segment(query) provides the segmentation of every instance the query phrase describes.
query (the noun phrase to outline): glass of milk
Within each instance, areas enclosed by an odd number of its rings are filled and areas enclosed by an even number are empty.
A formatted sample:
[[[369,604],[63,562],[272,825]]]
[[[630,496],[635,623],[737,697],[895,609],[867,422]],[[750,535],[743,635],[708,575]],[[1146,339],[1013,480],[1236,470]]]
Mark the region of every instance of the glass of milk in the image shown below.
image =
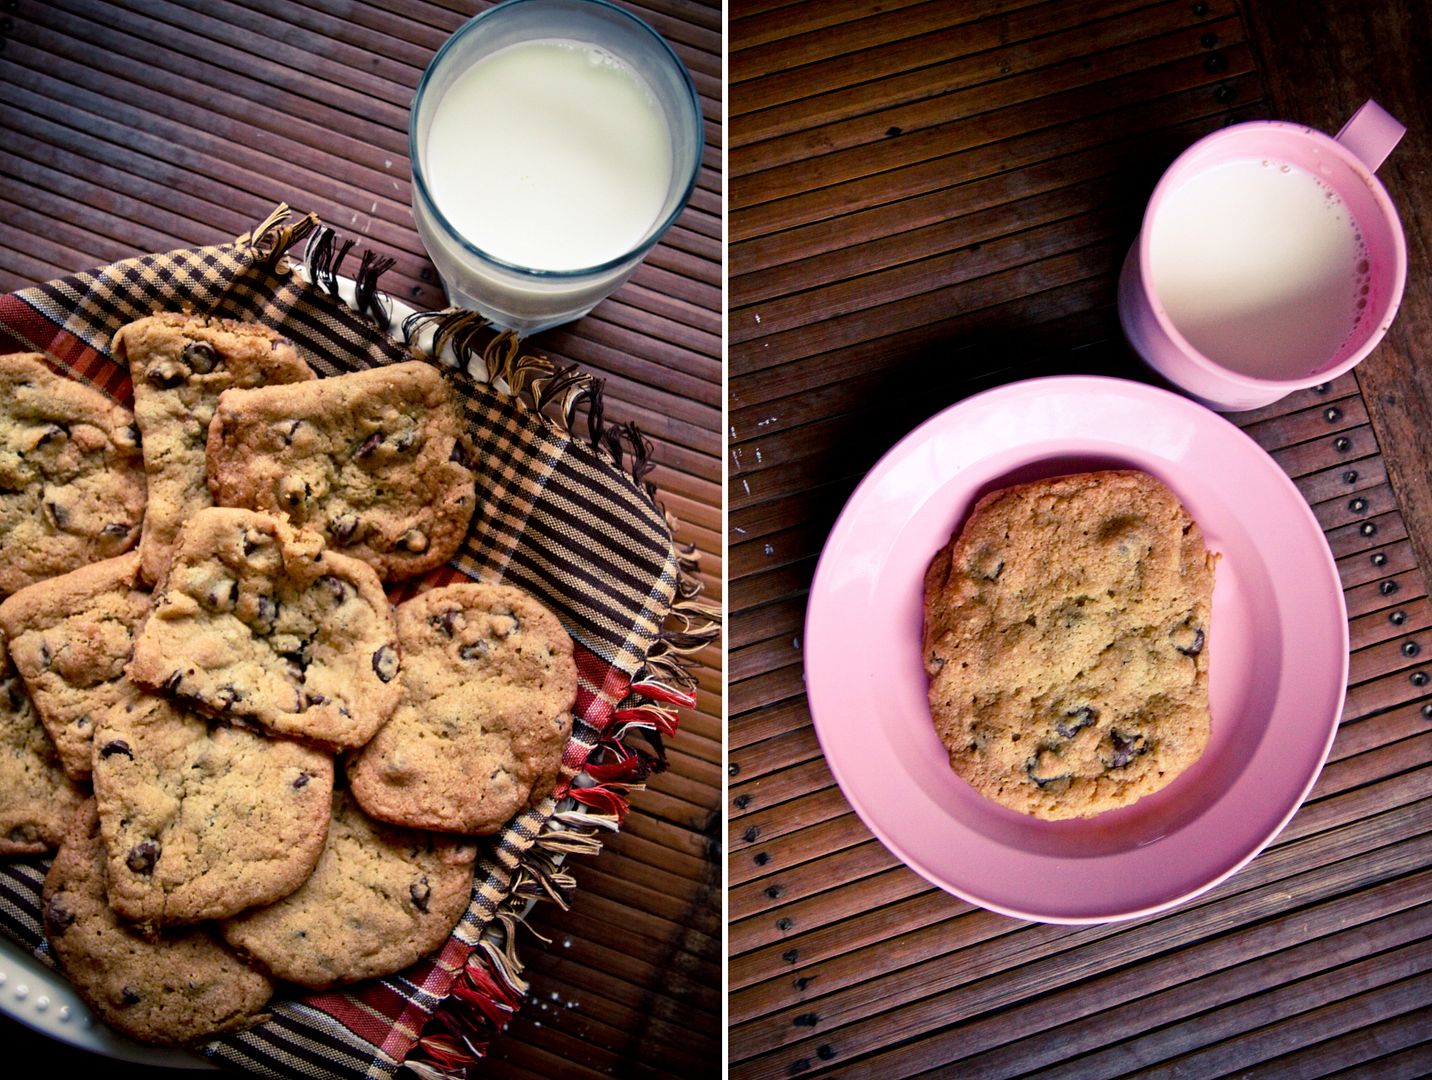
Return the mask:
[[[1369,101],[1335,138],[1300,125],[1267,120],[1234,125],[1198,141],[1175,161],[1154,189],[1139,236],[1124,265],[1119,294],[1120,318],[1129,341],[1154,369],[1204,403],[1223,411],[1254,409],[1347,372],[1373,349],[1388,328],[1400,302],[1406,275],[1405,239],[1394,206],[1374,173],[1403,134],[1403,126]]]
[[[669,45],[641,19],[603,0],[507,0],[469,20],[438,50],[419,83],[410,118],[413,212],[418,231],[454,305],[478,311],[496,326],[526,335],[579,318],[624,282],[685,207],[700,168],[705,135],[699,101],[689,74]]]

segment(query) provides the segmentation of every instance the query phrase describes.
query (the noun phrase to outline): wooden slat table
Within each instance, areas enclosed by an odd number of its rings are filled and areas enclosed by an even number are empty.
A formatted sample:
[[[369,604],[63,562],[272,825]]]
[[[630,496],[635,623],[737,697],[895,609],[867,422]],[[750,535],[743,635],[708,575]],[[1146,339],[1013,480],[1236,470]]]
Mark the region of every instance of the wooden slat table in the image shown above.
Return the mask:
[[[381,286],[417,309],[445,303],[413,226],[409,208],[407,112],[418,79],[435,50],[466,19],[489,4],[478,0],[3,0],[0,16],[0,288],[6,291],[131,255],[228,240],[259,222],[280,201],[317,214],[341,233],[398,260]],[[493,1076],[713,1075],[721,1052],[720,924],[721,650],[714,645],[698,654],[699,702],[669,744],[670,769],[636,797],[625,828],[597,859],[571,862],[579,886],[570,912],[540,904],[530,923],[550,944],[527,934],[522,944],[533,996],[483,1068]],[[654,473],[664,504],[680,521],[677,539],[698,549],[707,598],[721,602],[721,156],[722,150],[721,9],[714,0],[622,0],[666,36],[694,75],[707,127],[703,169],[690,207],[625,288],[573,326],[532,339],[531,347],[606,377],[606,417],[635,421],[654,444]],[[31,1052],[56,1068],[94,1069],[97,1063],[4,1022],[12,1053]]]
[[[1427,4],[1246,1],[829,0],[824,3],[734,0],[730,12],[730,854],[730,1075],[749,1079],[800,1075],[996,1077],[1426,1075],[1432,1071],[1432,702],[1427,693],[1432,620],[1423,571],[1432,555],[1427,473],[1432,339]],[[1370,95],[1411,129],[1381,173],[1409,231],[1410,285],[1396,328],[1356,373],[1236,420],[1296,481],[1327,533],[1346,589],[1352,646],[1350,691],[1332,757],[1307,803],[1273,845],[1221,886],[1161,916],[1089,928],[1025,923],[973,907],[933,887],[889,854],[852,812],[821,756],[803,693],[800,636],[813,565],[838,510],[878,455],[933,412],[981,388],[1036,374],[1084,372],[1150,378],[1122,342],[1114,306],[1116,276],[1153,184],[1174,155],[1201,135],[1238,120],[1278,116],[1333,131]]]

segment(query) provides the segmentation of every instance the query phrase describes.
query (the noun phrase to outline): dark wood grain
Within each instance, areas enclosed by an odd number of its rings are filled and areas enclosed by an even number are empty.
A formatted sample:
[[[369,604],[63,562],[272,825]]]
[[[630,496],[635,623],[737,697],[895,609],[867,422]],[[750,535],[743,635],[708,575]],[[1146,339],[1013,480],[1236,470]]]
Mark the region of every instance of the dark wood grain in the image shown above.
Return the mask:
[[[1180,2],[773,3],[751,0],[731,6],[730,495],[729,967],[732,1076],[948,1076],[1261,1075],[1412,1075],[1427,1059],[1432,826],[1432,733],[1427,714],[1432,622],[1423,569],[1428,548],[1426,374],[1412,361],[1432,344],[1426,314],[1427,193],[1412,178],[1426,174],[1426,6]],[[1411,264],[1424,266],[1392,334],[1357,372],[1234,419],[1291,476],[1326,534],[1346,594],[1351,645],[1349,691],[1330,758],[1302,809],[1261,856],[1216,888],[1161,915],[1089,928],[1024,923],[972,907],[913,875],[859,822],[824,763],[805,701],[800,642],[814,560],[851,489],[889,446],[932,412],[983,388],[1033,375],[1084,371],[1150,380],[1118,331],[1113,285],[1154,181],[1183,147],[1230,122],[1277,115],[1334,131],[1364,97],[1376,96],[1412,129],[1383,173],[1408,225]]]
[[[0,290],[9,290],[139,253],[233,239],[284,201],[397,261],[381,284],[392,296],[420,309],[445,303],[408,210],[407,108],[423,68],[440,45],[485,0],[102,0],[7,0],[0,10]],[[670,744],[671,768],[636,797],[625,831],[609,838],[603,856],[571,863],[578,886],[570,912],[539,904],[522,947],[533,989],[531,1000],[483,1068],[486,1076],[709,1076],[717,1072],[721,1041],[721,917],[718,825],[722,781],[721,648],[709,647],[696,656],[700,700]],[[678,525],[677,540],[696,546],[707,597],[719,605],[723,583],[721,266],[722,24],[720,5],[703,0],[638,0],[626,5],[663,32],[691,71],[701,97],[707,142],[692,203],[630,282],[583,321],[532,340],[531,347],[605,377],[607,418],[636,422],[653,443],[654,479]],[[12,1046],[65,1070],[150,1075],[51,1045],[7,1020]]]

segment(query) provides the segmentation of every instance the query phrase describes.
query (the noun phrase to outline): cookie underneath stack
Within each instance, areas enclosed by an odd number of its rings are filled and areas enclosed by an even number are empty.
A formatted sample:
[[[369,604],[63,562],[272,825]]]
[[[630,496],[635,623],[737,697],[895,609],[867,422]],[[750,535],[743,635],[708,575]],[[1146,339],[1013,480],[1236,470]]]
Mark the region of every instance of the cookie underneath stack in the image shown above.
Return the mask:
[[[1209,738],[1208,648],[1215,556],[1209,553],[1197,525],[1164,484],[1142,471],[1116,470],[1059,477],[992,492],[980,500],[965,525],[934,558],[925,577],[924,657],[932,718],[955,771],[984,796],[1013,809],[1047,820],[1086,817],[1125,806],[1166,786],[1200,757]]]
[[[517,813],[554,793],[578,687],[570,637],[543,604],[512,586],[465,584],[419,590],[394,612],[383,587],[442,565],[466,537],[477,496],[461,412],[442,373],[421,362],[319,380],[289,341],[260,325],[164,313],[122,327],[113,352],[132,367],[136,412],[51,369],[40,355],[0,357],[0,683],[0,856],[59,851],[45,885],[45,929],[60,967],[103,1021],[141,1042],[188,1045],[259,1021],[278,984],[323,988],[397,972],[442,946],[470,904],[477,835],[497,832]],[[339,753],[354,757],[351,795]]]

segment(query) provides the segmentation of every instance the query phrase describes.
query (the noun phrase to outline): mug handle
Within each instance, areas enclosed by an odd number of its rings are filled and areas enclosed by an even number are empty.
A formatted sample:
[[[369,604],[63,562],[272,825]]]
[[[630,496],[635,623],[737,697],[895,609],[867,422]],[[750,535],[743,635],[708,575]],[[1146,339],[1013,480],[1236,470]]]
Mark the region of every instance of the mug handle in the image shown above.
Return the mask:
[[[1406,128],[1374,101],[1369,99],[1353,114],[1334,138],[1361,161],[1370,172],[1376,172],[1404,135]]]

